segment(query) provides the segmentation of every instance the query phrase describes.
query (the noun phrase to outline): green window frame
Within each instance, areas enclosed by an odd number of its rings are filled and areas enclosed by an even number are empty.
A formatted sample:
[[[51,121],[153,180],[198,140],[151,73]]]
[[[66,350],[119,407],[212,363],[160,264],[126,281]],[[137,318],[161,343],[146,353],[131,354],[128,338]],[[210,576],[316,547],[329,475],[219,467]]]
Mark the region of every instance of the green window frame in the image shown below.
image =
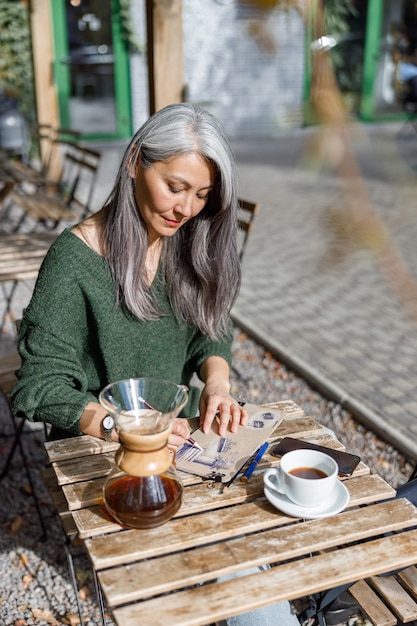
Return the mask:
[[[120,20],[120,8],[118,0],[111,0],[111,21],[114,62],[114,80],[116,115],[116,132],[105,132],[98,134],[82,134],[83,139],[101,139],[105,140],[130,138],[132,133],[132,119],[129,62],[129,56],[126,44],[122,37],[122,30]],[[70,96],[70,70],[68,65],[63,62],[68,56],[68,45],[66,27],[65,0],[51,0],[50,4],[52,13],[53,37],[55,50],[53,72],[54,80],[57,90],[60,124],[64,128],[70,127],[69,109],[68,104]]]

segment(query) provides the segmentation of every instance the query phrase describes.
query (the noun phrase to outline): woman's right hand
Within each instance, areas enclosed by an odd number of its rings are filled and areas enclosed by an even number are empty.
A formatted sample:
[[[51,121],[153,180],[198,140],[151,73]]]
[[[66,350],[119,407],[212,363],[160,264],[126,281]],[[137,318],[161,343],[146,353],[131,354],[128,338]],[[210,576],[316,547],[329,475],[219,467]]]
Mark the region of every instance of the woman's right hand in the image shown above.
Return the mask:
[[[183,418],[175,418],[173,421],[172,431],[168,439],[168,447],[174,451],[182,445],[190,435],[191,432],[187,420]]]

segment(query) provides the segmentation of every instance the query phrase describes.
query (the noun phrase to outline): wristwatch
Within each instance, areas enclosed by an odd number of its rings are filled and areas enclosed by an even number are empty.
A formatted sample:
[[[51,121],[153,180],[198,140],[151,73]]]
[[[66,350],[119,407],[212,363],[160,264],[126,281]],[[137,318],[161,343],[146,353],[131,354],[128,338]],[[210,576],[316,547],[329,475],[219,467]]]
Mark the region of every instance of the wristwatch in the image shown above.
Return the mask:
[[[114,428],[114,420],[111,415],[106,415],[103,419],[101,424],[101,428],[105,441],[112,441],[112,432]]]

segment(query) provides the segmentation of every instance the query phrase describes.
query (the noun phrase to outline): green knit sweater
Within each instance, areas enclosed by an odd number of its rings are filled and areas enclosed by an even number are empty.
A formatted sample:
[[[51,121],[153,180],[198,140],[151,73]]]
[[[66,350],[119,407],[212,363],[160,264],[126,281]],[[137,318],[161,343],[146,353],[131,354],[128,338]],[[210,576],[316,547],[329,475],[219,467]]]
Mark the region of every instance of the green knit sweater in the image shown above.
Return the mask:
[[[12,405],[14,413],[31,421],[42,421],[54,425],[54,436],[80,435],[79,420],[87,404],[98,399],[98,393],[108,383],[131,377],[154,377],[189,386],[191,377],[209,356],[216,355],[225,358],[230,364],[232,335],[224,342],[214,341],[204,335],[194,326],[178,320],[172,312],[168,298],[157,275],[153,287],[161,307],[167,314],[154,321],[140,321],[129,313],[125,307],[116,305],[114,285],[107,262],[70,231],[66,229],[51,247],[42,265],[31,301],[24,315],[19,333],[19,350],[23,363],[18,373],[18,382],[12,392]],[[198,389],[191,388],[189,402],[181,415],[189,417],[197,414],[199,394]]]

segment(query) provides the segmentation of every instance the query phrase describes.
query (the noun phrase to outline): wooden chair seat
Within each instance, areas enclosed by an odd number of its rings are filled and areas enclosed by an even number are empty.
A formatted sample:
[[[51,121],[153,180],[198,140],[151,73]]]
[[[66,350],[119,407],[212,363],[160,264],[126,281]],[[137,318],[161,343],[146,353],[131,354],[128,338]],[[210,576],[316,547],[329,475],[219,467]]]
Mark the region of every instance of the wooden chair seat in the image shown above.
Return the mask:
[[[67,205],[58,198],[51,197],[44,193],[38,192],[35,194],[25,194],[17,191],[11,193],[10,197],[13,203],[17,204],[24,212],[28,216],[37,222],[42,221],[50,221],[54,222],[67,221],[75,221],[77,218],[77,214],[74,210],[69,209]]]
[[[319,624],[325,624],[326,620],[332,620],[337,617],[340,623],[340,616],[339,610],[343,594],[346,590],[353,597],[362,613],[371,621],[374,626],[393,626],[398,623],[407,623],[417,621],[417,570],[414,565],[407,568],[394,571],[390,575],[374,576],[359,580],[355,583],[333,588],[320,597],[317,615]],[[417,501],[417,479],[415,469],[410,479],[396,489],[395,499],[416,505]],[[352,615],[352,607],[347,607],[344,612],[346,618]],[[417,558],[414,554],[416,563]]]
[[[7,162],[3,160],[1,163],[1,168],[4,175],[4,180],[18,184],[28,182],[35,185],[43,185],[47,183],[53,184],[53,180],[46,179],[41,172],[20,161],[7,160]]]
[[[21,361],[19,355],[17,352],[18,351],[3,355],[0,355],[0,388],[3,393],[8,397],[14,385],[16,384],[17,380],[15,373],[20,366]]]
[[[19,281],[23,281],[36,279],[42,262],[49,248],[57,237],[57,233],[34,233],[32,234],[0,234],[0,287],[3,291],[4,303],[3,312],[0,318],[0,336],[3,331],[3,326],[6,319],[12,310],[12,304],[15,292]]]
[[[374,626],[395,626],[398,622],[407,623],[417,620],[417,570],[414,565],[394,575],[387,577],[375,576],[365,580],[360,580],[350,587],[349,591],[354,598],[365,615]]]
[[[390,575],[376,576],[359,580],[353,584],[348,584],[333,588],[316,598],[315,604],[318,608],[309,615],[316,615],[319,624],[324,625],[327,619],[332,621],[337,617],[340,623],[341,596],[347,591],[356,601],[357,605],[374,626],[394,626],[398,621],[402,624],[417,621],[417,570],[414,565],[408,568],[394,571]],[[417,483],[416,468],[408,481],[397,487],[395,499],[417,505]],[[345,607],[343,617],[352,616],[352,607]],[[415,555],[415,562],[417,562],[417,556]]]

